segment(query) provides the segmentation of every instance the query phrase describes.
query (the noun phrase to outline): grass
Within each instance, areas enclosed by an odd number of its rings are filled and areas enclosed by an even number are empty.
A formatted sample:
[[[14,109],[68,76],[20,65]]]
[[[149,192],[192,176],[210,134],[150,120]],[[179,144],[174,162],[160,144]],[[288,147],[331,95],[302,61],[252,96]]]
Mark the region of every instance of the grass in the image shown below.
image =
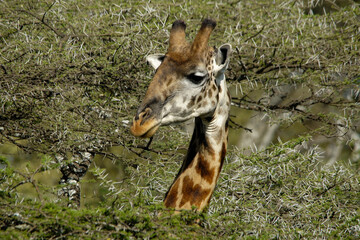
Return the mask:
[[[359,205],[360,198],[358,141],[359,111],[359,5],[351,0],[344,7],[341,0],[331,7],[331,11],[311,14],[312,9],[319,11],[314,1],[195,1],[170,2],[166,1],[30,1],[1,1],[0,6],[0,142],[13,144],[25,152],[38,154],[37,166],[27,165],[21,168],[14,167],[11,153],[0,157],[0,236],[6,238],[100,238],[218,239],[223,238],[273,239],[284,238],[331,238],[358,239],[360,230]],[[203,213],[187,211],[175,216],[160,204],[181,163],[189,138],[179,127],[160,129],[149,149],[145,151],[146,141],[133,138],[129,133],[128,126],[152,76],[152,71],[143,58],[148,54],[166,51],[170,26],[175,19],[186,19],[188,39],[193,39],[201,20],[206,17],[217,19],[217,26],[210,40],[211,45],[231,44],[234,50],[227,76],[230,85],[239,87],[241,93],[233,97],[232,115],[239,109],[256,111],[269,117],[270,122],[285,126],[296,124],[307,130],[300,136],[286,132],[287,139],[275,141],[262,150],[239,149],[231,145],[209,208]],[[124,178],[112,180],[100,165],[101,159],[89,170],[99,184],[97,198],[90,203],[85,201],[80,209],[68,209],[66,200],[57,198],[58,185],[49,185],[45,176],[53,174],[65,160],[71,163],[73,154],[84,151],[109,158],[116,167],[124,167]],[[341,144],[350,150],[348,156],[330,166],[324,166],[325,156],[320,147],[319,135],[323,135],[328,142]],[[27,186],[33,190],[35,197],[23,196],[18,188]],[[232,132],[238,127],[240,116],[232,116]],[[116,153],[108,150],[115,146],[122,149]],[[282,100],[277,102],[276,96],[281,96]],[[292,87],[300,90],[288,91]]]

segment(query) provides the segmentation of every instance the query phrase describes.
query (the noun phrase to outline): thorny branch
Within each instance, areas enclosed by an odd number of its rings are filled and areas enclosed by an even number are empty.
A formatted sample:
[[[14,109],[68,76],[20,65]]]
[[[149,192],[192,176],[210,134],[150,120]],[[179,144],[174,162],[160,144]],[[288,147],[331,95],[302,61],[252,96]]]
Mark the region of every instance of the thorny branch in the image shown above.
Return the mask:
[[[131,137],[122,121],[128,121],[149,80],[149,70],[143,60],[144,56],[157,47],[164,48],[167,44],[164,38],[167,26],[172,18],[168,13],[161,19],[162,27],[152,13],[145,16],[139,21],[128,23],[122,20],[135,13],[128,9],[118,9],[115,5],[105,11],[117,10],[111,13],[102,13],[89,20],[80,10],[74,18],[77,22],[58,21],[52,12],[59,5],[57,0],[49,4],[22,9],[7,7],[9,29],[0,33],[4,47],[1,51],[3,62],[1,66],[3,75],[0,79],[0,143],[9,142],[28,152],[37,152],[52,156],[68,154],[70,159],[78,155],[78,163],[70,163],[64,158],[62,171],[65,183],[80,179],[89,167],[91,160],[84,158],[80,153],[89,153],[92,157],[98,154],[105,154],[113,160],[119,160],[119,156],[107,152],[109,146],[121,146],[141,159],[148,159],[148,153],[173,156],[174,148],[167,151],[157,149],[151,141],[140,144]],[[250,36],[245,39],[234,37],[232,30],[237,24],[241,25],[243,20],[235,16],[231,19],[221,40],[229,41],[235,50],[233,54],[227,78],[232,85],[241,82],[244,94],[232,98],[234,107],[273,114],[280,116],[282,112],[291,113],[290,118],[306,123],[308,119],[328,128],[358,130],[359,94],[348,101],[341,96],[346,89],[357,85],[359,57],[353,49],[358,49],[358,19],[352,15],[344,24],[341,19],[334,17],[321,19],[327,24],[320,24],[308,18],[302,18],[299,12],[297,17],[285,16],[276,16],[281,20],[253,19],[247,21],[249,28],[238,28],[238,32],[251,31],[241,36]],[[309,82],[310,96],[292,98],[291,93],[282,94],[271,90],[287,84],[303,85]],[[320,113],[311,108],[317,104],[336,108],[335,117]],[[251,133],[255,132],[257,128],[243,126],[235,122],[232,115],[230,121],[232,128],[241,128]],[[37,184],[31,176],[26,175],[19,185],[29,182],[37,189]],[[52,40],[54,33],[67,48],[55,48],[56,41]],[[321,93],[317,96],[313,91],[320,88],[330,89],[335,94]],[[271,100],[280,95],[282,99],[274,104]],[[213,39],[216,45],[223,44],[217,39]],[[86,31],[86,24],[95,31]],[[300,69],[302,74],[291,74]],[[259,98],[252,92],[261,92]],[[336,79],[337,74],[345,77]],[[235,9],[237,4],[233,3]]]
[[[39,17],[29,11],[25,10],[26,9],[22,9],[17,11],[20,12],[26,13],[26,14],[31,16],[36,19],[52,31],[58,36],[62,38],[63,38],[67,35],[61,32],[57,29],[53,27],[45,21],[45,16],[47,12],[47,10],[44,14],[42,18]],[[53,5],[55,3],[54,1]],[[49,9],[50,11],[50,8]]]
[[[292,105],[280,106],[267,106],[259,103],[247,101],[241,101],[243,102],[239,103],[234,102],[233,104],[242,109],[253,110],[253,111],[262,112],[276,111],[281,110],[285,110],[289,112],[294,114],[298,114],[302,115],[305,119],[312,120],[318,122],[323,123],[332,127],[340,128],[348,128],[350,127],[346,125],[338,122],[335,123],[330,121],[329,120],[328,118],[313,114],[302,110],[297,107],[300,106],[308,106],[306,105],[301,105],[300,103]],[[357,126],[350,126],[351,128],[355,130]],[[240,127],[248,131],[250,131],[250,130],[244,127]]]
[[[33,172],[28,174],[24,174],[24,173],[17,171],[13,171],[17,174],[23,177],[26,180],[19,182],[13,186],[11,187],[10,191],[11,191],[22,185],[27,183],[31,183],[35,189],[37,193],[38,197],[41,203],[42,201],[42,195],[37,184],[35,179],[34,178],[36,174],[42,172],[43,166],[41,165]]]

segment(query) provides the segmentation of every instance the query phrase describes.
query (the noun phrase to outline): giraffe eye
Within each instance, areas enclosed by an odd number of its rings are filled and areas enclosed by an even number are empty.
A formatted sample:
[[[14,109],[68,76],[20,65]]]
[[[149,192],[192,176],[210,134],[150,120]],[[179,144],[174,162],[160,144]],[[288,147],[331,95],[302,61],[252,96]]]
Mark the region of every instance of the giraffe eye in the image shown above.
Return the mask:
[[[193,73],[192,73],[188,75],[187,76],[187,77],[191,82],[195,84],[199,84],[203,81],[206,76],[207,75],[201,72],[195,72]]]

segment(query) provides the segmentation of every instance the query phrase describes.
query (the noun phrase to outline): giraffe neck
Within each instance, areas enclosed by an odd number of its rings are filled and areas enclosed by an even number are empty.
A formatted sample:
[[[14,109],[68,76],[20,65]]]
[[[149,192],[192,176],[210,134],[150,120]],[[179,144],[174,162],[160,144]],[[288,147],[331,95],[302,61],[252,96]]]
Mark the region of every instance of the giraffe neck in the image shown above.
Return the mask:
[[[227,148],[228,124],[228,117],[230,105],[230,97],[227,90],[225,81],[222,81],[219,87],[219,100],[218,105],[211,117],[195,118],[195,127],[186,157],[180,170],[168,192],[165,197],[165,206],[169,208],[182,209],[191,209],[193,205],[200,211],[207,206],[209,202],[219,176],[225,156]]]

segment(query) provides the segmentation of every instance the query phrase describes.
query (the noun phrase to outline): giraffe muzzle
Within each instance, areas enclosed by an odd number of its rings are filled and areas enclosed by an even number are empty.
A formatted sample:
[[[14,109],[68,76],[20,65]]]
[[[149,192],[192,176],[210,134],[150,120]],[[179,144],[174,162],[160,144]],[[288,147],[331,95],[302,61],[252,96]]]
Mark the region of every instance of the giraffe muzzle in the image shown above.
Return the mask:
[[[131,134],[135,136],[136,137],[149,138],[153,136],[159,127],[161,123],[159,120],[152,116],[151,117],[151,112],[152,112],[150,108],[146,108],[146,109],[133,119],[132,125],[130,129]]]

